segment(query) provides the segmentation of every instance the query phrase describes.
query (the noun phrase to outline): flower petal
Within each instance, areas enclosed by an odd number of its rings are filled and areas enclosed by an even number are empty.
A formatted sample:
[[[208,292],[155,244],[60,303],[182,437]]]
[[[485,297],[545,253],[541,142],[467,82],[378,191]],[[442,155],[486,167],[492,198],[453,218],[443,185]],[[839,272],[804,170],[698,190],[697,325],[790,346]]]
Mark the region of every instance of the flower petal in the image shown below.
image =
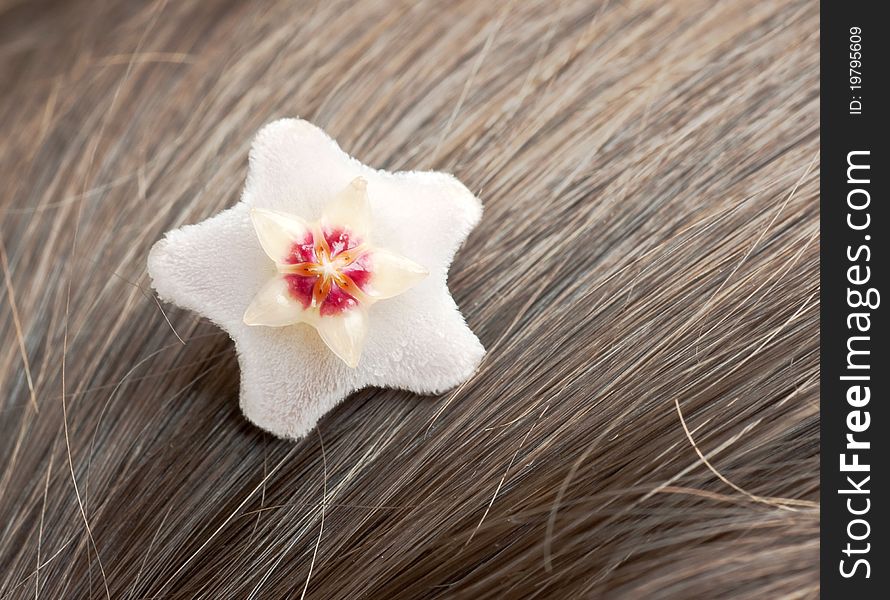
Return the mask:
[[[424,394],[440,393],[464,381],[475,372],[485,352],[483,346],[467,325],[456,304],[448,294],[444,281],[436,281],[431,273],[430,279],[410,293],[374,305],[371,311],[370,327],[359,370],[368,375],[369,385],[401,388]]]
[[[378,248],[373,250],[370,257],[371,265],[371,277],[364,290],[371,298],[378,300],[392,297],[400,294],[412,287],[429,275],[428,271],[420,265],[396,253]]]
[[[153,286],[162,300],[174,302],[180,306],[197,312],[218,324],[232,334],[243,327],[242,316],[257,290],[275,273],[275,267],[258,245],[256,235],[250,221],[248,205],[240,203],[234,207],[200,223],[169,232],[155,244],[149,255],[148,266]]]
[[[311,257],[304,255],[312,246],[312,235],[311,228],[300,218],[286,213],[264,209],[253,208],[250,212],[252,221],[261,246],[266,254],[274,261],[279,264],[290,264],[307,260]]]
[[[245,415],[253,422],[277,436],[298,439],[306,435],[320,418],[348,394],[362,385],[358,371],[348,367],[328,349],[313,327],[300,325],[278,328],[243,326],[236,339],[242,378],[240,405]]]
[[[243,320],[245,324],[252,326],[282,327],[304,321],[304,309],[301,303],[290,293],[288,282],[282,277],[276,275],[269,280],[257,293],[244,313]]]
[[[264,126],[255,138],[251,148],[248,175],[242,199],[251,207],[279,210],[312,221],[319,219],[325,206],[353,180],[360,175],[364,176],[376,190],[379,175],[375,171],[350,158],[324,131],[306,121],[295,119],[281,119]]]
[[[364,240],[369,236],[371,221],[371,213],[369,200],[367,192],[367,181],[362,177],[357,177],[325,207],[322,217],[322,222],[329,227],[346,227],[355,235]]]
[[[338,315],[322,316],[317,319],[314,324],[320,336],[330,349],[349,366],[353,368],[357,367],[368,328],[367,313],[361,308],[357,307],[346,311]]]

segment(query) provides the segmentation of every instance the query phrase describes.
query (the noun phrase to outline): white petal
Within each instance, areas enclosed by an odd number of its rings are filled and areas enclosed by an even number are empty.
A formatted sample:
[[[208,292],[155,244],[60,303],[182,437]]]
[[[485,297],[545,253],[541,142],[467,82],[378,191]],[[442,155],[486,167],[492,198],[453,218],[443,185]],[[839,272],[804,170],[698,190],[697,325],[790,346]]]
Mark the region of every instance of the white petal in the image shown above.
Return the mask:
[[[259,290],[244,313],[243,320],[246,325],[255,326],[280,327],[294,324],[304,320],[304,307],[290,293],[285,279],[276,274]]]
[[[154,287],[160,298],[196,312],[210,319],[231,333],[243,326],[242,318],[246,308],[259,288],[275,273],[275,267],[258,245],[246,205],[240,203],[234,207],[197,224],[170,231],[152,247],[148,259],[148,270]]]
[[[300,243],[311,242],[311,231],[307,223],[298,217],[278,211],[254,208],[250,212],[252,221],[260,244],[267,256],[277,263],[285,264],[295,244]]]
[[[443,392],[467,380],[476,370],[485,352],[479,340],[467,325],[459,309],[449,294],[444,281],[430,280],[425,281],[412,292],[373,305],[369,311],[369,332],[360,368],[371,375],[370,384],[381,387],[396,387],[426,394]]]
[[[338,315],[320,316],[314,324],[322,339],[332,351],[350,367],[355,368],[358,364],[368,327],[368,320],[367,313],[361,308],[352,308]]]
[[[359,176],[372,177],[376,173],[350,157],[338,147],[337,143],[318,127],[300,119],[281,119],[265,125],[256,136],[251,147],[247,181],[242,198],[249,206],[281,211],[299,216],[311,222],[319,219],[325,206]]]
[[[362,239],[366,239],[371,229],[371,212],[367,189],[367,181],[362,177],[357,177],[325,207],[322,217],[322,222],[329,226],[345,226]]]
[[[363,387],[356,370],[348,368],[324,343],[314,328],[307,325],[299,324],[289,327],[275,328],[242,326],[243,330],[235,338],[241,372],[240,406],[246,417],[260,427],[280,437],[298,439],[310,432],[320,418],[354,390]]]
[[[371,237],[373,244],[412,258],[432,273],[446,274],[454,254],[481,217],[482,209],[480,201],[463,185],[449,174],[431,172],[396,173],[386,178],[367,175],[373,214],[373,226]]]
[[[371,263],[371,278],[366,293],[376,300],[391,298],[404,292],[421,281],[429,275],[428,271],[416,263],[396,253],[377,248],[372,251],[370,259]]]

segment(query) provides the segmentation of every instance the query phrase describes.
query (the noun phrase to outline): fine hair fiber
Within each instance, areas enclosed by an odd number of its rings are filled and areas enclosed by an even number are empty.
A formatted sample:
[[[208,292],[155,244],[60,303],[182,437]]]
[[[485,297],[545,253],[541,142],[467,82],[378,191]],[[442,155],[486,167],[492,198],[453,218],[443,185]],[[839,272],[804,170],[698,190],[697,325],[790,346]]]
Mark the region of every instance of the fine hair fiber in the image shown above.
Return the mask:
[[[311,598],[814,598],[818,596],[819,8],[813,1],[599,0],[455,2],[25,1],[0,0],[0,287],[0,598]],[[438,397],[369,388],[350,396],[300,442],[277,439],[248,423],[238,409],[239,372],[232,341],[208,321],[155,299],[146,271],[147,249],[169,229],[200,221],[235,203],[243,187],[250,141],[265,122],[299,115],[327,130],[349,154],[378,169],[451,171],[483,200],[484,217],[457,254],[449,275],[449,289],[488,353],[470,381]]]

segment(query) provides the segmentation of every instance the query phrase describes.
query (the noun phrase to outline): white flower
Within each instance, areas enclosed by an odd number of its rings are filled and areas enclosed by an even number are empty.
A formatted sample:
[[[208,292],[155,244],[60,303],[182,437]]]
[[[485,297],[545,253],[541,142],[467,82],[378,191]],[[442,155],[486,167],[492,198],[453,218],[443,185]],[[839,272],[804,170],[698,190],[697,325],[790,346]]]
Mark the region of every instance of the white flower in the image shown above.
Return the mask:
[[[154,246],[149,257],[149,271],[155,288],[161,298],[202,314],[226,330],[236,343],[241,369],[241,408],[251,421],[277,435],[298,439],[307,433],[320,417],[351,392],[369,386],[402,388],[419,393],[440,393],[466,380],[475,370],[485,351],[464,321],[447,288],[446,277],[453,255],[482,214],[479,200],[452,176],[433,172],[389,173],[372,169],[347,156],[323,131],[305,121],[286,119],[264,126],[252,145],[247,183],[239,204],[203,222],[172,231]]]

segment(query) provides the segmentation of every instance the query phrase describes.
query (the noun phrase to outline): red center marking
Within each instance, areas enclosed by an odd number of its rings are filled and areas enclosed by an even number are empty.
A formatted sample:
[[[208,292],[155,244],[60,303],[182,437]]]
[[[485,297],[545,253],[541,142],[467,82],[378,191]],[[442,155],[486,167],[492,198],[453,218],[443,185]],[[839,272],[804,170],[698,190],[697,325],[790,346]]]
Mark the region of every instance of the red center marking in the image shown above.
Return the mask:
[[[305,309],[318,306],[321,316],[336,315],[357,306],[371,276],[369,252],[360,247],[360,241],[344,228],[325,228],[320,235],[308,233],[304,239],[293,243],[285,262],[293,267],[284,276],[291,294]]]

